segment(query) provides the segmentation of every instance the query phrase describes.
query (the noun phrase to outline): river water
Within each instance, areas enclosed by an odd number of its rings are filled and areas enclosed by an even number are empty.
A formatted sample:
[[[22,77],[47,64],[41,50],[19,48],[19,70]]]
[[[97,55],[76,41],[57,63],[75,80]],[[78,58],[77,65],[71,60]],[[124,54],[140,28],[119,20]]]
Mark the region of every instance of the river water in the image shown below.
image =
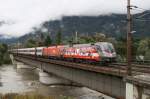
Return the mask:
[[[40,82],[39,79],[38,70],[34,68],[18,69],[13,65],[5,65],[0,67],[0,93],[4,93],[2,94],[9,93],[34,93],[43,95],[58,96],[69,96],[73,97],[77,99],[102,99],[101,96],[103,96],[102,94],[84,87],[67,86],[59,85],[46,85]],[[105,96],[104,95],[105,99],[112,99],[112,98]]]

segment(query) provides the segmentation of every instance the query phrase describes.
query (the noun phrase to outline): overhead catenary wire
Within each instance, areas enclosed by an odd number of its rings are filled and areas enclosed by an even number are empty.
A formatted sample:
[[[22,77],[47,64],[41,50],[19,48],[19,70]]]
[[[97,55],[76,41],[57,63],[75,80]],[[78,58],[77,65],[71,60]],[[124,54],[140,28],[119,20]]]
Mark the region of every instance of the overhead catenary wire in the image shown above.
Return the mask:
[[[138,18],[141,18],[149,14],[150,14],[150,13],[144,13],[144,14],[139,16]]]
[[[139,6],[131,5],[130,8],[132,10],[140,11],[141,13],[141,11],[146,13],[142,13],[144,14],[138,16],[138,17],[135,18],[135,20],[140,21],[150,21],[150,18],[142,18],[145,17],[145,16],[150,14],[150,10],[138,7]]]
[[[137,9],[135,8],[131,8],[131,10],[139,11],[140,12],[144,12],[144,10]]]
[[[150,9],[145,9],[138,7],[137,8],[137,9],[141,9],[141,10],[150,12]]]
[[[132,8],[141,10],[146,11],[150,11],[150,9],[147,9],[143,8],[133,5],[129,6],[131,7],[132,10]]]
[[[150,21],[150,19],[145,19],[135,18],[135,20],[140,21]]]
[[[130,6],[131,11],[132,10],[141,11],[143,12],[146,11],[146,13],[150,13],[150,9],[147,9],[141,8],[137,6],[131,5],[133,6]]]

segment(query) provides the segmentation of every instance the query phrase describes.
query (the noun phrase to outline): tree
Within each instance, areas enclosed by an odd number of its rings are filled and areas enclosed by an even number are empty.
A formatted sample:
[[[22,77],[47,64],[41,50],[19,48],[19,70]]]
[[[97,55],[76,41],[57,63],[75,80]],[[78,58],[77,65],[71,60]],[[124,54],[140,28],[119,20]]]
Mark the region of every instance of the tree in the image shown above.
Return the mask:
[[[45,38],[44,45],[47,46],[48,46],[52,44],[52,41],[49,35]]]
[[[38,46],[37,45],[37,42],[35,40],[31,39],[30,39],[26,42],[25,47],[29,48],[34,47]]]
[[[132,56],[134,57],[131,57],[136,59],[138,52],[137,52],[140,40],[139,38],[134,37],[132,41]]]
[[[62,36],[61,30],[59,30],[56,35],[56,44],[59,44],[57,45],[61,44]]]
[[[8,48],[4,45],[6,44],[0,44],[0,51],[1,53],[5,53],[7,49]]]
[[[117,54],[121,55],[122,57],[126,57],[126,42],[120,41],[118,41],[116,45],[115,44]]]
[[[148,50],[149,52],[150,48],[150,39],[148,38],[141,40],[139,44],[138,50],[138,54],[140,54],[145,55]]]
[[[107,41],[107,39],[105,35],[106,34],[101,33],[97,33],[94,35],[83,35],[79,37],[79,43],[88,43],[101,42]]]
[[[117,39],[116,43],[114,43],[115,49],[118,56],[117,55],[117,60],[122,62],[123,60],[123,62],[126,61],[126,53],[127,45],[126,47],[127,43],[126,45],[126,39],[121,37]]]
[[[97,33],[93,36],[92,37],[95,41],[96,42],[101,42],[106,41],[107,38],[106,38],[105,34],[101,33]]]
[[[44,34],[42,33],[40,33],[40,39],[42,43],[44,39]]]
[[[146,50],[145,57],[144,59],[146,60],[150,60],[150,48],[147,52]]]
[[[149,58],[150,60],[150,38],[146,38],[146,39],[141,40],[139,44],[139,46],[137,50],[139,55],[142,55],[146,57],[144,58],[148,60]]]
[[[1,44],[0,42],[0,65],[4,64],[8,64],[12,62],[11,61],[8,53],[8,46],[5,44]]]

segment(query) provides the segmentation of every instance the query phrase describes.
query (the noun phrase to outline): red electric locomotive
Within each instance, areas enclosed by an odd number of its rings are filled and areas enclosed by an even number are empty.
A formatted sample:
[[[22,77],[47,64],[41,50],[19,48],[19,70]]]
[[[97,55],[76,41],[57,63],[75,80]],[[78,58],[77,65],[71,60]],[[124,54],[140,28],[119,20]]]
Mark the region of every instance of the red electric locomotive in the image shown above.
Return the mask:
[[[80,60],[93,61],[100,62],[105,61],[103,62],[110,61],[114,61],[116,57],[116,53],[112,44],[107,42],[97,42],[99,43],[91,44],[76,44],[72,46],[68,45],[55,46],[51,46],[43,49],[43,56],[49,56],[47,57],[52,58],[67,59]]]

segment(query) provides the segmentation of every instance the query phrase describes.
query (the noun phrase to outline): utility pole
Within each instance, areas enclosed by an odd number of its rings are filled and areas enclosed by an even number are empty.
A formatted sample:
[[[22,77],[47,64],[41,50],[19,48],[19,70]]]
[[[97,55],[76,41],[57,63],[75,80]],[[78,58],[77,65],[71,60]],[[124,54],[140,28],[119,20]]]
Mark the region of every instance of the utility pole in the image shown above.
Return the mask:
[[[130,0],[127,0],[127,73],[130,77],[132,74],[132,68],[131,64],[132,58],[131,59],[132,55],[131,57],[132,51],[131,48],[132,50],[132,46],[131,43],[132,45],[132,40],[131,27],[131,10],[130,12],[131,9]]]
[[[19,40],[17,43],[17,55],[18,57],[19,45]]]
[[[78,43],[78,32],[76,30],[75,35],[75,42]]]

